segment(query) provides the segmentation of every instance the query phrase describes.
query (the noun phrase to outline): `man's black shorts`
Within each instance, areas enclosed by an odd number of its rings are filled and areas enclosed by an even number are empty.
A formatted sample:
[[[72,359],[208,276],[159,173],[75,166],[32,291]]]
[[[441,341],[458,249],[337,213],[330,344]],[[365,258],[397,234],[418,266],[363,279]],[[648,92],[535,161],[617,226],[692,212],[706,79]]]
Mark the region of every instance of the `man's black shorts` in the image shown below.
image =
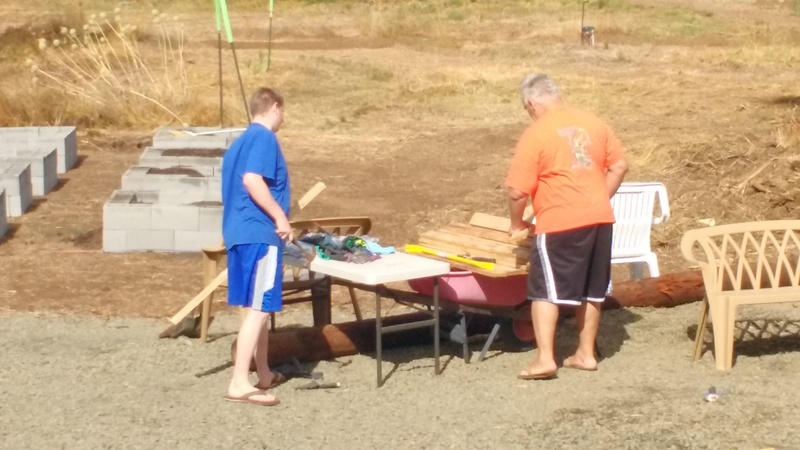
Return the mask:
[[[603,302],[609,287],[610,275],[613,224],[600,224],[559,232],[538,234],[531,249],[528,283],[528,299],[549,301],[558,304],[579,305],[582,301]]]

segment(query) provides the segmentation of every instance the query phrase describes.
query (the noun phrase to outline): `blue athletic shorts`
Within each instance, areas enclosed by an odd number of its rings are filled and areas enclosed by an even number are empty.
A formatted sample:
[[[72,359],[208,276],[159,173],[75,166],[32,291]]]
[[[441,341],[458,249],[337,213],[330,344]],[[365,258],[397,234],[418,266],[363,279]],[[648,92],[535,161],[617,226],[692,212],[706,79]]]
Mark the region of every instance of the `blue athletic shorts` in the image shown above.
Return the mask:
[[[239,244],[227,250],[228,264],[228,305],[248,307],[264,312],[278,312],[282,310],[282,250],[278,247],[265,244]]]

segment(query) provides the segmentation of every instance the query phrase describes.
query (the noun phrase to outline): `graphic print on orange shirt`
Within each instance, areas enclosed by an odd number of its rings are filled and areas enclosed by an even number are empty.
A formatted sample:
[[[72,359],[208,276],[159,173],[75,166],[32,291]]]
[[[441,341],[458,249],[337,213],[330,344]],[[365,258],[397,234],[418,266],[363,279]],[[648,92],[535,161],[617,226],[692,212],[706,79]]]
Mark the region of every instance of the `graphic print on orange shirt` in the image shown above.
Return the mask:
[[[571,149],[572,155],[572,169],[583,168],[590,168],[594,165],[589,150],[591,142],[589,133],[585,129],[574,126],[569,126],[557,130],[558,134],[566,139]]]

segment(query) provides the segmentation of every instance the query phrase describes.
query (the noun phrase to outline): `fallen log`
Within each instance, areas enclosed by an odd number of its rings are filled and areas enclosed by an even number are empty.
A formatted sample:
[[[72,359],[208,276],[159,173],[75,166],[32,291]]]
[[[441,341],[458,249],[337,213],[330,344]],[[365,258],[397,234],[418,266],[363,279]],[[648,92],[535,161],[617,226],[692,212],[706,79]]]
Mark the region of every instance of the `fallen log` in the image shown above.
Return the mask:
[[[295,358],[302,362],[324,360],[344,356],[375,351],[375,319],[367,319],[362,321],[345,322],[318,327],[307,327],[278,330],[270,335],[268,359],[270,365],[289,364]],[[382,338],[383,348],[431,344],[433,333],[418,329],[412,329],[383,334]],[[384,317],[381,323],[385,326],[401,324],[429,319],[431,317],[423,312]],[[232,361],[236,350],[236,341],[234,341],[231,350]]]
[[[269,364],[274,365],[288,364],[296,357],[299,361],[317,361],[360,353],[375,352],[375,319],[365,320],[333,324],[322,327],[309,327],[278,330],[270,335]],[[673,307],[702,300],[705,294],[701,273],[697,270],[669,274],[660,277],[629,281],[614,284],[612,296],[607,297],[602,309],[614,309],[628,307]],[[432,344],[432,333],[412,329],[383,335],[383,348]],[[529,342],[532,338],[533,332],[528,313],[518,310],[514,316],[514,333],[521,340]],[[428,317],[425,313],[414,313],[385,317],[382,322],[385,326],[422,320]],[[565,315],[571,315],[575,308],[566,308],[561,312]],[[236,340],[232,345],[232,358],[235,353]]]
[[[701,270],[693,270],[676,273],[666,274],[656,278],[647,278],[613,284],[612,295],[604,301],[603,309],[613,309],[625,307],[673,307],[702,300],[705,294]]]

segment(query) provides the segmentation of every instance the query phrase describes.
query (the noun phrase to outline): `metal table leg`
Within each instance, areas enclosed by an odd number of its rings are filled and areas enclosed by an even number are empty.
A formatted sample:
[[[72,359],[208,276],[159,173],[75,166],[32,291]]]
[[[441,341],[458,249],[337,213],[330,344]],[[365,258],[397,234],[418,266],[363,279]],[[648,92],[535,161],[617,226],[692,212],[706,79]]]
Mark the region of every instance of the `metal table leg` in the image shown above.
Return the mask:
[[[405,330],[431,326],[434,327],[435,374],[440,375],[440,328],[439,330],[440,320],[439,302],[438,291],[438,276],[434,280],[433,310],[430,319],[409,323],[393,325],[383,327],[382,323],[381,302],[382,297],[380,291],[382,287],[378,286],[374,289],[376,305],[375,309],[376,313],[375,323],[377,370],[377,387],[381,387],[384,381],[382,374],[382,334]]]
[[[381,305],[381,297],[380,290],[376,288],[375,293],[376,306],[375,308],[376,314],[375,322],[376,326],[375,332],[376,336],[377,375],[377,387],[381,387],[383,383],[382,376],[382,328]]]
[[[440,371],[440,332],[439,309],[439,298],[438,294],[439,286],[438,287],[439,277],[434,277],[433,284],[434,282],[433,291],[433,300],[434,332],[434,340],[435,362],[435,375],[439,375]]]

